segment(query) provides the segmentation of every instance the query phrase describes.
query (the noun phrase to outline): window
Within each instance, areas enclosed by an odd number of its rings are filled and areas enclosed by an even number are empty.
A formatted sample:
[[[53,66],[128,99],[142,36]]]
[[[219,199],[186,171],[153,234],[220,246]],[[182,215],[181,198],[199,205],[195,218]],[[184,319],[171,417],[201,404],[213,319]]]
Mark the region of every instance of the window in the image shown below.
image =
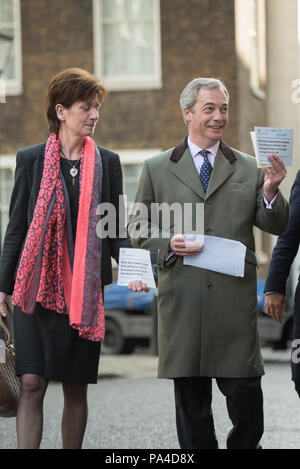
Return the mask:
[[[138,164],[124,164],[122,165],[123,175],[123,188],[124,194],[128,195],[127,196],[127,203],[129,204],[133,202],[134,201],[137,188],[142,168],[142,163]]]
[[[16,95],[22,93],[21,61],[21,32],[20,9],[20,0],[0,0],[0,78],[4,79],[6,83],[6,91],[7,95]]]
[[[261,99],[265,98],[265,93],[262,89],[266,79],[266,47],[265,24],[265,0],[249,0],[250,12],[250,26],[249,30],[250,46],[250,83],[252,91],[257,97]]]
[[[137,149],[113,150],[120,155],[120,159],[122,168],[123,178],[123,192],[127,197],[127,207],[129,212],[131,205],[134,201],[143,165],[144,160],[161,152],[162,150],[158,148],[151,149]]]
[[[160,0],[93,0],[94,12],[94,38],[95,72],[104,82],[107,87],[112,90],[150,89],[161,87],[161,61],[160,26]]]
[[[0,253],[3,244],[4,236],[8,222],[9,218],[9,205],[14,182],[14,173],[15,159],[15,155],[4,155],[0,157]]]

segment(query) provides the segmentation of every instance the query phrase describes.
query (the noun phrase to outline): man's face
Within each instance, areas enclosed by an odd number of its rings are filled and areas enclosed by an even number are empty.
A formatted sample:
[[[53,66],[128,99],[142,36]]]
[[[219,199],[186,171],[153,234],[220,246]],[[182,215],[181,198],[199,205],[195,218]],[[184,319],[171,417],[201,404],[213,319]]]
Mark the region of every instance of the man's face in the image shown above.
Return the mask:
[[[204,149],[217,143],[223,136],[228,120],[228,100],[222,91],[219,89],[200,88],[198,95],[198,99],[192,110],[185,109],[184,111],[185,117],[188,123],[189,135],[192,141]]]

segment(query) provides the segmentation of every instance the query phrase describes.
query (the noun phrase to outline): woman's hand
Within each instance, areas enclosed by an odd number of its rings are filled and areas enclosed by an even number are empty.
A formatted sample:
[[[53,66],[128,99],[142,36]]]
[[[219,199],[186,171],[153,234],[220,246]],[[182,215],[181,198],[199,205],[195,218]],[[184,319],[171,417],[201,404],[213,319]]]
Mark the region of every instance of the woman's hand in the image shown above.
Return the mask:
[[[149,292],[150,290],[149,286],[141,281],[140,280],[137,280],[129,282],[128,287],[128,289],[134,291],[138,292],[142,291]]]
[[[1,316],[6,317],[7,315],[7,307],[6,302],[7,294],[3,292],[0,292],[0,312]]]

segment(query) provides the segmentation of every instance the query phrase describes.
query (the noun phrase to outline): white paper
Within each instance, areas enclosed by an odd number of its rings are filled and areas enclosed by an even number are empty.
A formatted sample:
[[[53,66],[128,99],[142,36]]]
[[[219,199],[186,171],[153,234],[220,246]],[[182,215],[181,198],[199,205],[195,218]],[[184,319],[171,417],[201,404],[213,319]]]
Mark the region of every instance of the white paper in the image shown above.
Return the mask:
[[[270,166],[271,164],[268,159],[268,155],[277,154],[286,166],[291,166],[293,162],[293,149],[294,133],[293,129],[276,128],[266,127],[255,127],[255,132],[250,132],[251,137],[257,161],[258,167],[263,167]]]
[[[118,281],[118,285],[123,286],[127,286],[130,281],[140,280],[145,283],[151,288],[156,288],[156,286],[153,274],[150,255],[149,251],[141,249],[127,248],[121,248],[119,258]]]
[[[258,158],[257,154],[256,141],[256,136],[254,131],[252,132],[250,132],[250,134],[254,150],[255,155],[258,168],[262,168],[271,166],[271,164],[268,160],[268,163],[264,164],[260,164]]]
[[[6,352],[5,341],[1,339],[0,340],[0,362],[1,364],[5,364],[6,362]]]
[[[211,236],[204,236],[204,243],[203,250],[194,256],[184,256],[184,265],[188,265],[205,269],[221,273],[238,277],[244,277],[245,264],[246,246],[240,242],[228,239]]]

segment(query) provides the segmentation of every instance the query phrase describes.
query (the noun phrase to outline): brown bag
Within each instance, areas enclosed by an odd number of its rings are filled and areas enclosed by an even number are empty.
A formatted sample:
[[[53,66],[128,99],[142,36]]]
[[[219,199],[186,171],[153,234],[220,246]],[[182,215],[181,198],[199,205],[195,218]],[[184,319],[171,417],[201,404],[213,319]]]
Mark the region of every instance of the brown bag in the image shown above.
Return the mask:
[[[4,331],[5,355],[5,363],[0,363],[0,417],[15,417],[17,412],[17,408],[20,392],[20,381],[15,372],[15,354],[14,343],[12,338],[10,332],[7,320],[0,315],[0,332]],[[12,312],[7,304],[7,308],[12,317]]]

